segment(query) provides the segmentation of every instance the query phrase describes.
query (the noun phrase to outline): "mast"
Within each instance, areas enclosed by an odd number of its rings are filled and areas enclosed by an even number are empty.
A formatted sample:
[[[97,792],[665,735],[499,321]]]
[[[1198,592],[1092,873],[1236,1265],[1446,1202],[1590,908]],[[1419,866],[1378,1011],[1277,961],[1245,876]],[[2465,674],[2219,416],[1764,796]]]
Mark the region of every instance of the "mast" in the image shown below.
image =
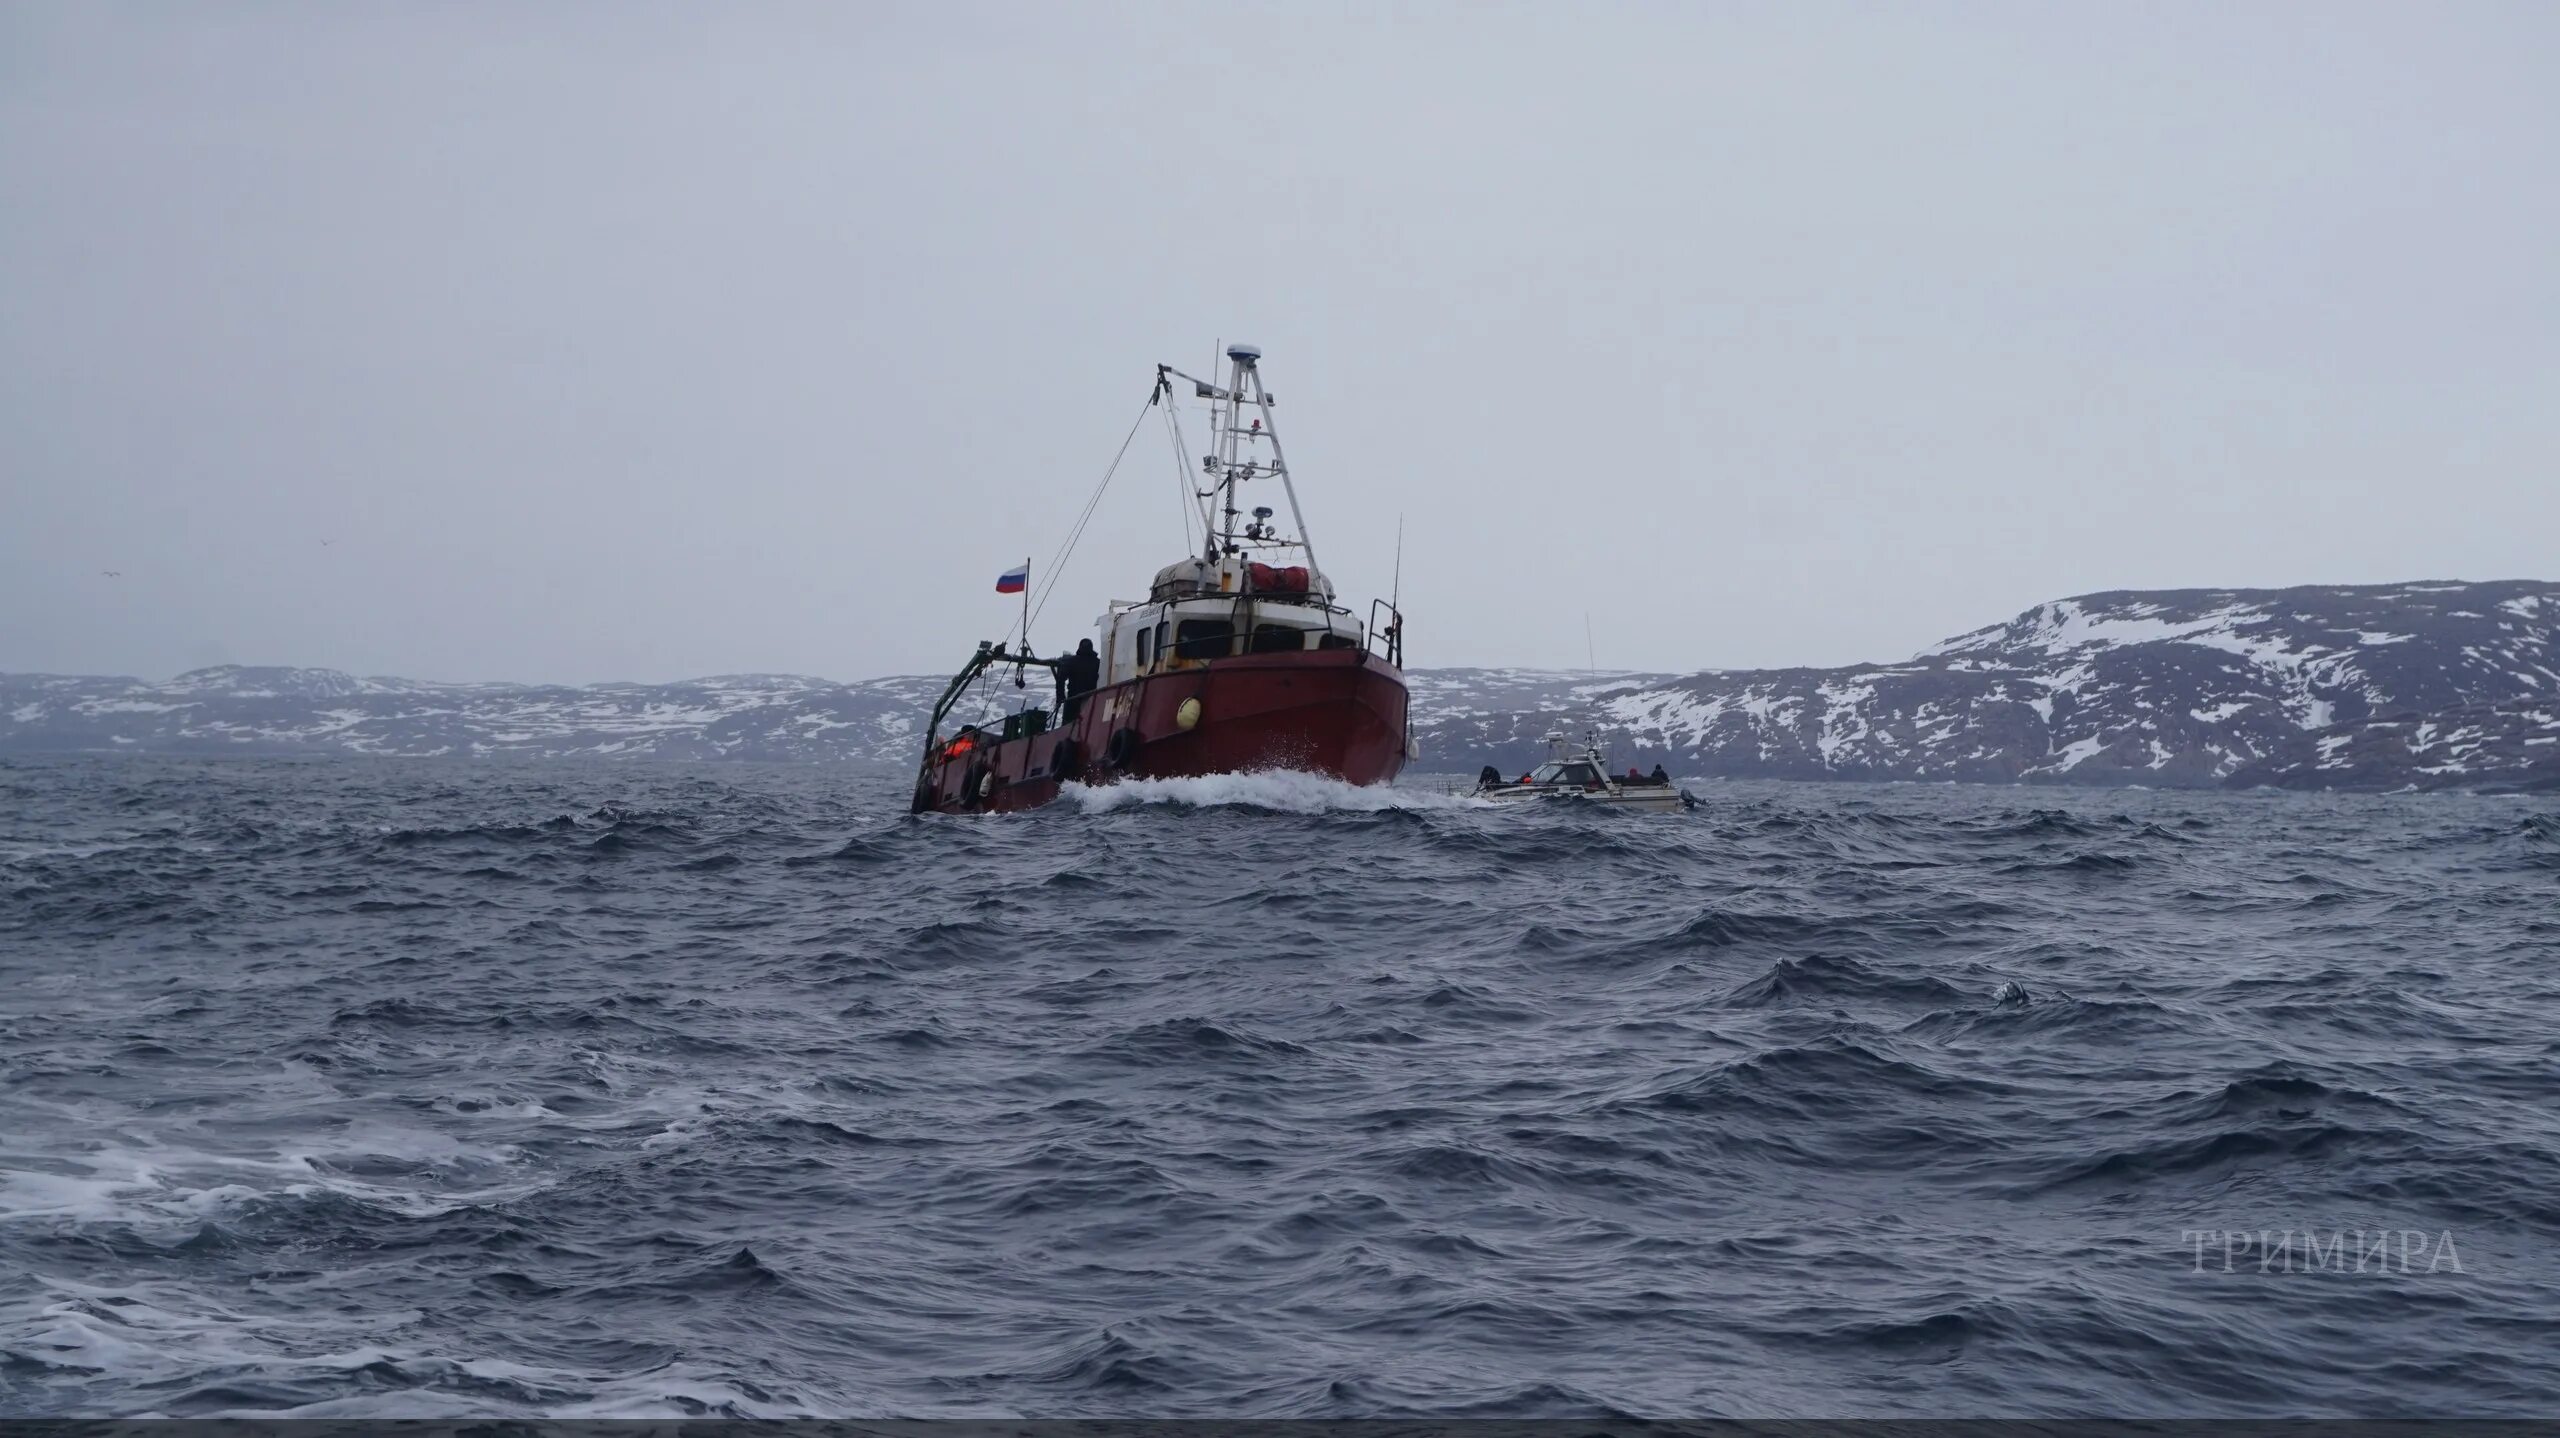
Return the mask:
[[[1275,400],[1262,383],[1257,364],[1262,354],[1257,346],[1239,343],[1225,347],[1229,368],[1226,385],[1213,384],[1164,366],[1167,371],[1192,381],[1197,397],[1210,400],[1211,452],[1202,458],[1202,471],[1210,481],[1198,497],[1213,502],[1213,521],[1204,540],[1203,560],[1211,564],[1239,553],[1249,544],[1259,547],[1296,547],[1305,553],[1308,567],[1320,573],[1272,413]],[[1262,477],[1280,478],[1296,535],[1284,536],[1269,520],[1272,512],[1266,507],[1253,507],[1249,524],[1238,501],[1238,484]],[[1267,439],[1272,447],[1269,460],[1262,459],[1257,446]],[[1247,407],[1256,412],[1248,422]]]
[[[1218,534],[1221,554],[1234,554],[1238,547],[1235,542],[1238,512],[1235,502],[1236,487],[1239,481],[1238,460],[1241,438],[1235,430],[1241,411],[1244,362],[1237,352],[1247,347],[1239,345],[1228,350],[1231,362],[1226,402],[1222,411],[1213,410],[1213,421],[1218,426],[1214,444],[1223,470],[1220,488],[1222,522]]]

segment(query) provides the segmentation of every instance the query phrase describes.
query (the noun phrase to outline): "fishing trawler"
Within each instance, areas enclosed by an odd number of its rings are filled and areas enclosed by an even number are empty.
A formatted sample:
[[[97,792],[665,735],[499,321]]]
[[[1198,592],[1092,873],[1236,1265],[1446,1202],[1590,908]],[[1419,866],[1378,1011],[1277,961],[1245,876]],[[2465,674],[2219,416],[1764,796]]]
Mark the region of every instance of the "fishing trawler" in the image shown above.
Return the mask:
[[[1177,379],[1208,405],[1209,452],[1180,477],[1199,521],[1197,550],[1156,572],[1144,599],[1111,601],[1096,621],[1090,656],[1039,657],[1027,638],[1036,615],[1026,590],[1020,644],[985,640],[947,687],[931,714],[911,806],[914,812],[1002,812],[1048,803],[1064,785],[1272,769],[1302,770],[1365,785],[1391,780],[1409,755],[1402,618],[1394,597],[1372,601],[1365,621],[1343,605],[1316,561],[1260,373],[1256,346],[1227,346],[1228,378],[1220,385],[1160,364],[1147,404],[1162,410],[1178,456],[1185,453],[1175,409]],[[1292,525],[1277,524],[1272,505],[1247,505],[1247,487],[1277,479]],[[1004,593],[1027,586],[1027,565],[998,581]]]

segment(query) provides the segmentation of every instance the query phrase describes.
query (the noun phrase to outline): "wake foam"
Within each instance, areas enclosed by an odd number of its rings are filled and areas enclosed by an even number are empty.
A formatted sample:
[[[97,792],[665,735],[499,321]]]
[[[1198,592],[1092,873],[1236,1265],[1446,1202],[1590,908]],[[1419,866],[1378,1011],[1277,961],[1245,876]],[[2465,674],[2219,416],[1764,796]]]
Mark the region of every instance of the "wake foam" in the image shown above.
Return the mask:
[[[1137,807],[1164,805],[1196,808],[1235,807],[1298,814],[1346,812],[1371,813],[1393,810],[1446,810],[1491,807],[1489,802],[1471,796],[1389,784],[1354,785],[1335,778],[1298,771],[1274,770],[1159,779],[1129,779],[1103,785],[1064,784],[1060,794],[1088,813],[1106,813]]]

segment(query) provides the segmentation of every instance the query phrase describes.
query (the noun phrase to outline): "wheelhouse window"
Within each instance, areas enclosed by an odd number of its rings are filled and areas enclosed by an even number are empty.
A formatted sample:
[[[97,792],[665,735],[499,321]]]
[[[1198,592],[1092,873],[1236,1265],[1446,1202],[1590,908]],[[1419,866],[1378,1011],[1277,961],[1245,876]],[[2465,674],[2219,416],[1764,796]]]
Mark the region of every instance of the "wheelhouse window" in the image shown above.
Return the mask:
[[[1539,766],[1532,772],[1531,779],[1534,783],[1557,783],[1577,785],[1600,784],[1601,778],[1595,767],[1587,763],[1572,763],[1552,761]]]
[[[1228,656],[1234,651],[1235,625],[1228,619],[1182,620],[1177,627],[1175,651],[1178,657],[1187,660],[1205,660]]]
[[[1292,652],[1305,649],[1305,631],[1294,626],[1273,624],[1265,624],[1254,627],[1248,652],[1257,653]]]
[[[1141,628],[1136,635],[1136,664],[1142,669],[1148,665],[1152,657],[1154,633],[1151,629]]]
[[[1328,631],[1319,636],[1316,647],[1322,650],[1354,649],[1360,647],[1360,641],[1348,634]]]

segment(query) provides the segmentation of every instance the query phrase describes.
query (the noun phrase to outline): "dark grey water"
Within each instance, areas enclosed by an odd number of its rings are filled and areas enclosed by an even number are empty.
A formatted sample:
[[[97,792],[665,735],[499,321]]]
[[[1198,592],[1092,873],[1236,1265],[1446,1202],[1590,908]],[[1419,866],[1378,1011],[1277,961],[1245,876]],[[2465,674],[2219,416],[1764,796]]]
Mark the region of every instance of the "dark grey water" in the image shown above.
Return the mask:
[[[1351,1415],[2545,1414],[2560,1384],[2560,824],[2549,801],[1705,785],[1694,815],[1495,811],[1273,776],[1132,787],[1005,819],[906,819],[904,776],[732,767],[80,761],[0,767],[0,1407],[24,1413]]]

